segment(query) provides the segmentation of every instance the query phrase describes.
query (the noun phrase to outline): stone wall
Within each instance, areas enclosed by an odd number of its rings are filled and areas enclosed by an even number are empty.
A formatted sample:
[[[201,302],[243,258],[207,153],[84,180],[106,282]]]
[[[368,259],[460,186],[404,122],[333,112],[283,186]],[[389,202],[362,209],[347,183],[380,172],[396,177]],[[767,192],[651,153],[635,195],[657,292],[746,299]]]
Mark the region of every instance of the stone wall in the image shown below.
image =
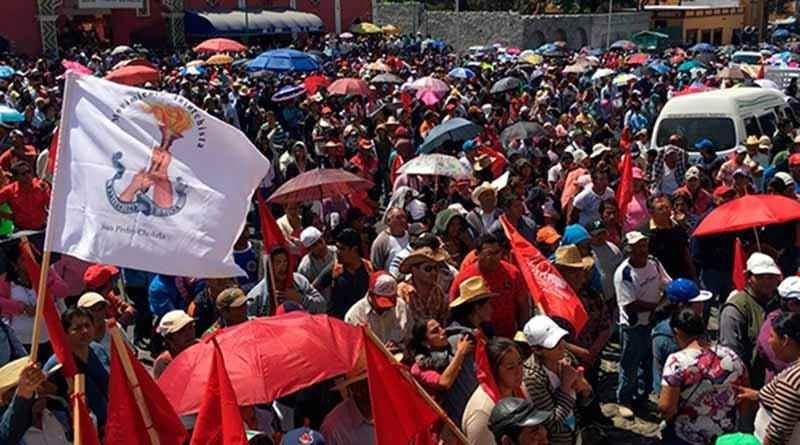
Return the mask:
[[[392,23],[405,32],[429,34],[434,37],[444,39],[457,50],[462,51],[473,45],[484,45],[498,42],[523,48],[535,48],[545,43],[560,40],[566,41],[571,48],[579,48],[583,46],[600,47],[606,46],[608,31],[608,14],[556,15],[521,15],[512,12],[442,11],[427,11],[422,3],[377,3],[375,22],[381,25]],[[637,32],[650,28],[650,12],[623,12],[612,14],[610,42],[628,38]]]

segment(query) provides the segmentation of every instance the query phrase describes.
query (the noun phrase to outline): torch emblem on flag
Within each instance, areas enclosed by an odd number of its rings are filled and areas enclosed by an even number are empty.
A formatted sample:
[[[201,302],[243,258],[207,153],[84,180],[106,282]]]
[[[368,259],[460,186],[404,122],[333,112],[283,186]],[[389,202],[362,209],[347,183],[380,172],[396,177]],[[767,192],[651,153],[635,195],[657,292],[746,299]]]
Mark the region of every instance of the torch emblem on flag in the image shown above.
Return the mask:
[[[110,159],[116,173],[106,181],[106,194],[110,205],[117,211],[124,214],[141,213],[148,216],[165,217],[172,216],[180,212],[186,203],[189,186],[181,177],[171,178],[169,168],[173,160],[173,150],[186,148],[190,144],[202,149],[205,142],[205,124],[201,115],[192,113],[189,109],[195,107],[188,102],[181,103],[173,98],[145,92],[136,95],[122,103],[115,111],[111,120],[123,128],[131,119],[145,129],[154,123],[157,128],[157,138],[155,133],[144,136],[152,138],[150,155],[147,165],[141,168],[125,183],[126,166],[122,163],[123,151],[116,151]]]

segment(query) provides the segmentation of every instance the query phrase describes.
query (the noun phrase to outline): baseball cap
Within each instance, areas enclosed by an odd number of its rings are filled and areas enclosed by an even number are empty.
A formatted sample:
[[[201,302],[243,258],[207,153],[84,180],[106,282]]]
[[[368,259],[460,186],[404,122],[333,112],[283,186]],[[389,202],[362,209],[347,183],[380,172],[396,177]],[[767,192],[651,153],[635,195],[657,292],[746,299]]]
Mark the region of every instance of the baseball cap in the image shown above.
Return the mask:
[[[735,153],[738,154],[743,154],[747,153],[747,149],[745,146],[741,145],[737,145],[735,148]]]
[[[314,226],[310,226],[303,230],[300,235],[300,240],[302,244],[305,248],[309,248],[321,239],[322,235],[321,231]]]
[[[537,243],[551,244],[555,244],[561,239],[561,235],[551,226],[545,226],[537,231],[536,238]]]
[[[778,292],[780,296],[784,299],[791,299],[800,300],[800,277],[796,276],[790,276],[783,280],[778,287]]]
[[[793,187],[795,186],[795,182],[791,175],[789,173],[785,172],[779,172],[775,173],[774,178],[780,179],[787,187]]]
[[[672,303],[695,303],[707,301],[713,297],[712,293],[708,291],[700,290],[692,280],[681,278],[679,278],[674,280],[666,286],[665,291],[668,300]]]
[[[550,317],[543,315],[538,315],[531,318],[524,326],[523,331],[529,345],[542,347],[546,349],[552,349],[556,347],[561,339],[568,335],[568,332],[556,324]]]
[[[788,164],[791,166],[800,165],[800,153],[796,153],[789,156],[788,160]]]
[[[306,427],[301,427],[287,432],[283,437],[281,441],[281,445],[325,445],[325,439],[321,433]]]
[[[714,149],[714,145],[712,141],[708,139],[703,139],[699,141],[693,146],[699,151],[706,150],[712,150]]]
[[[726,185],[720,185],[714,189],[713,194],[714,197],[721,198],[725,196],[727,194],[734,191],[732,188]]]
[[[462,151],[467,152],[469,152],[477,148],[477,145],[474,140],[469,139],[469,140],[464,141],[462,145]]]
[[[647,240],[648,238],[647,236],[638,231],[632,231],[625,234],[625,240],[628,245],[633,245],[643,240]]]
[[[169,335],[177,332],[189,324],[194,322],[195,320],[182,310],[174,310],[165,314],[162,318],[157,328],[158,333],[163,336]]]
[[[495,436],[499,436],[505,433],[510,429],[518,429],[543,425],[550,417],[550,412],[542,410],[537,410],[530,401],[521,398],[513,397],[507,397],[498,401],[492,410],[489,419],[489,428]]]
[[[95,264],[88,267],[85,271],[83,277],[84,284],[89,287],[94,288],[101,287],[107,284],[111,279],[111,278],[119,273],[119,269],[113,265]]]
[[[605,231],[607,231],[607,227],[605,223],[601,220],[592,220],[586,227],[589,233],[593,235]]]
[[[247,303],[249,300],[245,293],[240,288],[228,288],[219,293],[216,298],[216,305],[218,309],[234,307],[239,307]]]
[[[754,252],[748,259],[746,265],[746,271],[755,275],[767,274],[776,275],[781,275],[781,272],[773,258],[768,255],[758,252]]]
[[[698,179],[701,177],[701,173],[699,168],[697,166],[693,166],[686,170],[685,175],[685,180],[688,180],[693,178]]]
[[[98,293],[94,292],[86,292],[81,296],[77,302],[77,307],[84,309],[90,308],[100,303],[109,304],[104,297]]]
[[[369,294],[371,295],[373,304],[379,309],[389,309],[395,306],[397,298],[397,282],[393,276],[383,271],[377,271],[372,274],[369,281]]]

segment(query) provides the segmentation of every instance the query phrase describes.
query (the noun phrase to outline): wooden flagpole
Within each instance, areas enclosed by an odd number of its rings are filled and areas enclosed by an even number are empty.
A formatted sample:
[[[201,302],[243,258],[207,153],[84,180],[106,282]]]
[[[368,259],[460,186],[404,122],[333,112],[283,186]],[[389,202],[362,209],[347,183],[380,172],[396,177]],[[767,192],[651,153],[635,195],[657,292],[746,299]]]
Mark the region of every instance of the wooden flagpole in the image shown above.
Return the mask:
[[[133,392],[137,407],[141,416],[149,437],[151,445],[160,445],[160,440],[154,425],[148,408],[145,402],[139,381],[134,370],[129,356],[127,353],[128,347],[123,339],[119,327],[116,325],[109,330],[116,350],[121,362],[126,375],[126,378]]]
[[[82,374],[76,374],[74,377],[74,391],[73,395],[74,399],[73,406],[73,445],[82,445],[82,438],[80,416],[78,415],[80,398],[83,397],[85,390],[85,376]]]
[[[427,402],[430,407],[434,409],[445,424],[462,444],[466,445],[469,443],[467,438],[464,434],[454,423],[433,398],[421,387],[417,381],[406,372],[400,372],[404,379],[410,383],[418,394]],[[366,337],[375,344],[391,363],[398,364],[393,355],[389,352],[368,326],[365,326],[364,332],[366,333]]]
[[[35,363],[38,357],[39,343],[39,339],[41,335],[41,323],[43,314],[47,281],[47,274],[50,267],[51,251],[45,250],[40,268],[39,285],[38,284],[35,315],[31,343],[30,360]],[[24,246],[31,258],[35,258],[30,250],[30,245],[27,237],[22,237],[20,247]],[[33,276],[28,278],[32,280]]]

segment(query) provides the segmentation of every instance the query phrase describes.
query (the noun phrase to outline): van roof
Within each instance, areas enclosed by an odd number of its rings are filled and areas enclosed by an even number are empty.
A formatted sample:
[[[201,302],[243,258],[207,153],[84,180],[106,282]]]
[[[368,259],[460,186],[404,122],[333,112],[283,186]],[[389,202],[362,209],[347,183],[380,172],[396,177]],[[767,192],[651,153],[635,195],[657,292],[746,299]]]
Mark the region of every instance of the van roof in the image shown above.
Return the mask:
[[[746,114],[750,111],[756,111],[779,106],[785,103],[784,94],[776,90],[752,87],[735,88],[723,89],[674,97],[666,103],[661,113],[662,116],[679,114],[686,115],[729,114],[738,112]]]

